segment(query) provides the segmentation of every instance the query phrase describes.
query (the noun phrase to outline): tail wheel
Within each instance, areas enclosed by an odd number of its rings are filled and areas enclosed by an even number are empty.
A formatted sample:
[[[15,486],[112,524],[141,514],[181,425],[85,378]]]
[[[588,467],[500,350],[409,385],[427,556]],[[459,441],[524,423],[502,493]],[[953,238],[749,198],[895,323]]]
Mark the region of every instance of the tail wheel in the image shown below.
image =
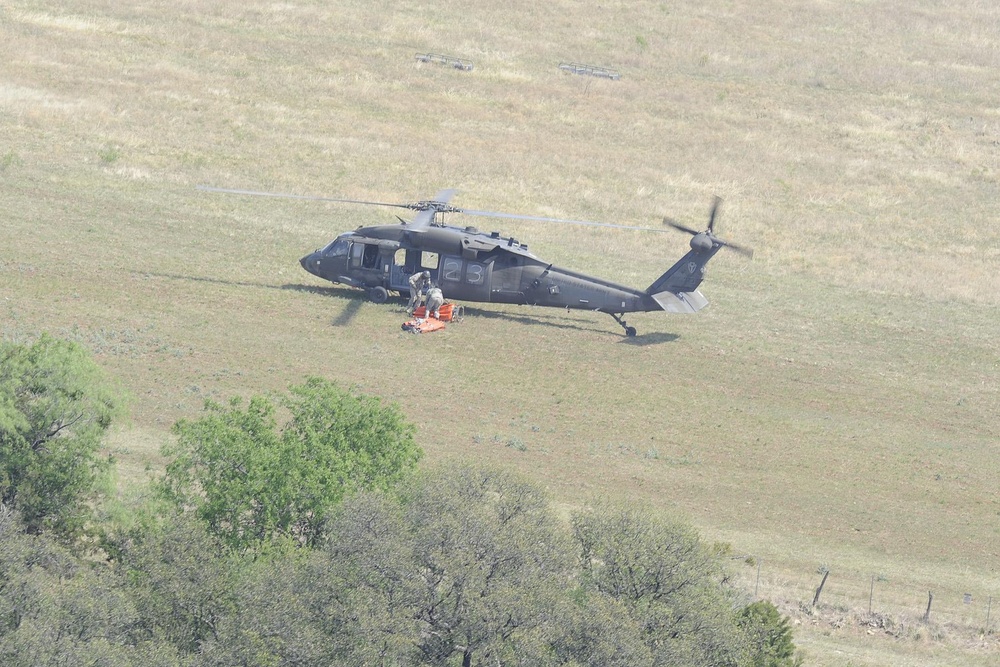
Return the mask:
[[[616,313],[608,313],[623,329],[627,337],[632,337],[636,336],[636,329],[633,327],[628,325],[626,321],[623,318],[624,313],[620,315]]]
[[[377,304],[384,304],[388,299],[388,292],[383,286],[377,286],[370,289],[368,294],[371,301]]]

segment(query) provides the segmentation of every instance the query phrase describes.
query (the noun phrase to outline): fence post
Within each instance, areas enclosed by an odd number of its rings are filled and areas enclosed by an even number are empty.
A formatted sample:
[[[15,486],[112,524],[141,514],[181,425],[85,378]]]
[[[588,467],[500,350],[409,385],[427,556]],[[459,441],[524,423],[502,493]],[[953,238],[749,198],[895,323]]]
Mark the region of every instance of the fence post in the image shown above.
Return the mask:
[[[757,568],[755,588],[754,594],[755,600],[758,596],[759,583],[760,575],[761,563],[761,559],[757,559]]]
[[[990,618],[992,599],[991,595],[988,600],[988,606],[986,619],[985,632],[986,636],[990,634]]]
[[[824,569],[823,577],[819,586],[816,591],[814,598],[812,602],[812,606],[815,607],[819,600],[821,592],[830,573],[829,569],[825,568]]]
[[[872,611],[873,592],[875,580],[875,575],[872,575],[871,579],[870,592],[869,601],[868,614],[871,615]]]
[[[928,597],[928,602],[926,611],[923,617],[924,622],[928,622],[931,609],[931,606],[933,598],[933,594],[929,590]]]

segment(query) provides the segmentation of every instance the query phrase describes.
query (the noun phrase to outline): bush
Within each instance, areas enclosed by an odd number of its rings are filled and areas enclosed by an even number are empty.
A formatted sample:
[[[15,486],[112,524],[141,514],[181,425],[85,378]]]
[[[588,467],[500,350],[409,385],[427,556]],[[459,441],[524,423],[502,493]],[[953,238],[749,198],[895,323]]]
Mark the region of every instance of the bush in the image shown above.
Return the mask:
[[[743,607],[738,616],[738,622],[744,633],[747,641],[747,659],[744,663],[749,667],[796,667],[802,663],[802,659],[795,656],[795,648],[792,638],[792,631],[787,617],[783,617],[774,605],[767,601],[758,601]]]

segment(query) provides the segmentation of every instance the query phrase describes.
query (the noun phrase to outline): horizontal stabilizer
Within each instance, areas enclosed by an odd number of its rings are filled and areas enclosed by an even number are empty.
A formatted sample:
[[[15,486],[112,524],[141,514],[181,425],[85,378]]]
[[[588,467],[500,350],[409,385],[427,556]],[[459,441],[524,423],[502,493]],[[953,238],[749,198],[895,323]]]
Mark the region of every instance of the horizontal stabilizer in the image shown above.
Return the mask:
[[[676,292],[664,291],[652,295],[652,297],[661,307],[664,310],[671,313],[695,313],[709,304],[708,300],[697,290],[686,292]]]

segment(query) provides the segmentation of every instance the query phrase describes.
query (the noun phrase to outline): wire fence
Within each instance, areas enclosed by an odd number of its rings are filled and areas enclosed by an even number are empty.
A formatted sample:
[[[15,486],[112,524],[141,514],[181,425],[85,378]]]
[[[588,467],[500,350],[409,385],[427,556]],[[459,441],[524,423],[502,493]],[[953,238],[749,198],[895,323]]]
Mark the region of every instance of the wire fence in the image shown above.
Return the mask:
[[[839,572],[834,569],[820,568],[814,572],[795,575],[770,573],[761,561],[748,558],[738,575],[741,585],[758,599],[768,599],[785,613],[799,619],[810,619],[817,623],[826,623],[835,628],[851,625],[864,628],[871,633],[883,633],[902,638],[929,637],[933,639],[965,641],[983,641],[1000,645],[1000,594],[979,586],[969,586],[963,589],[951,584],[921,588],[910,582],[897,582],[878,574],[865,575],[854,572]]]

